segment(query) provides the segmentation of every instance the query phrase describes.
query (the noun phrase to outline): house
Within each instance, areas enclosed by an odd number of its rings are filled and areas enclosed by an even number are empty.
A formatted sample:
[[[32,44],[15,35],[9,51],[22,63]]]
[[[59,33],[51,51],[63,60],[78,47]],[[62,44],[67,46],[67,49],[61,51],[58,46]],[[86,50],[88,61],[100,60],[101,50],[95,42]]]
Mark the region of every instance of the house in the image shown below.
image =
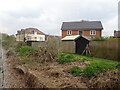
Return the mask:
[[[120,31],[118,31],[114,30],[114,37],[120,38]]]
[[[25,28],[27,29],[22,29],[19,31],[17,31],[16,37],[16,41],[23,41],[27,42],[40,41],[45,41],[45,34],[41,31],[35,28]]]
[[[101,21],[81,21],[77,22],[63,22],[61,29],[62,31],[62,38],[66,37],[64,36],[78,35],[89,37],[101,37],[103,28]]]
[[[61,36],[51,35],[46,35],[46,42],[50,40],[51,39],[55,39],[56,37],[57,40],[61,40]]]
[[[70,36],[67,36],[63,38],[62,39],[62,43],[61,47],[64,53],[65,52],[72,53],[83,54],[83,52],[84,52],[86,48],[89,43],[89,40],[86,38],[82,36],[78,35],[74,35]]]

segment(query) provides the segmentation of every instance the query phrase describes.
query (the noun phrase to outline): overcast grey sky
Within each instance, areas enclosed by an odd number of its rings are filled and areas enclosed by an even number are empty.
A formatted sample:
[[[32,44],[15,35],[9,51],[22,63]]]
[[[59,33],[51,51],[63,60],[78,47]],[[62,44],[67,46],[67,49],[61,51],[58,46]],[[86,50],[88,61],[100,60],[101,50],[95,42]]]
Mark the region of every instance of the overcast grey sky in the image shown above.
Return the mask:
[[[20,29],[32,27],[37,28],[47,34],[56,35],[61,35],[61,28],[62,22],[67,21],[71,21],[90,20],[94,20],[101,21],[103,25],[104,29],[103,32],[103,36],[109,36],[113,35],[114,30],[117,30],[118,26],[118,1],[120,0],[0,0],[0,31],[4,33],[12,34],[16,34],[17,30],[21,30]]]

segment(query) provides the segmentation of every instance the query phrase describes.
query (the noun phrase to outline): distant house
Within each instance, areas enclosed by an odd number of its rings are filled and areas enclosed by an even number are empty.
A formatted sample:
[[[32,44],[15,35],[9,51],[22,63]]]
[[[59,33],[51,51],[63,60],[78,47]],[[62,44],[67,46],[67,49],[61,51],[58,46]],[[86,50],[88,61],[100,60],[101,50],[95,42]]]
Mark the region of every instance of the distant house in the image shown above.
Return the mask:
[[[57,40],[61,40],[61,36],[50,35],[46,35],[46,41],[49,41],[51,39],[55,39],[56,37]]]
[[[120,31],[116,31],[115,29],[114,33],[114,37],[120,38]]]
[[[25,28],[27,29],[22,29],[19,31],[17,31],[16,37],[16,41],[22,41],[26,42],[37,41],[45,41],[45,34],[41,31],[35,28]]]
[[[64,36],[78,35],[89,37],[101,37],[102,32],[103,28],[101,21],[81,21],[79,22],[63,22],[61,29],[62,31],[62,38],[66,37]]]

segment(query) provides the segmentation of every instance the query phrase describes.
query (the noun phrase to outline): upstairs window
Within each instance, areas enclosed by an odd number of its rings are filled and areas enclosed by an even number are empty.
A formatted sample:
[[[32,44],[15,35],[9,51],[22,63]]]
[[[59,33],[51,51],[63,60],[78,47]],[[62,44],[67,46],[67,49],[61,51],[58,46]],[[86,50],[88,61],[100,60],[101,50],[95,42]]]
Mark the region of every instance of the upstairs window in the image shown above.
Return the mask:
[[[68,30],[67,33],[67,35],[72,35],[72,31],[70,30]]]
[[[96,30],[90,30],[90,35],[96,35]]]
[[[33,31],[32,30],[33,34],[37,34],[37,31]]]

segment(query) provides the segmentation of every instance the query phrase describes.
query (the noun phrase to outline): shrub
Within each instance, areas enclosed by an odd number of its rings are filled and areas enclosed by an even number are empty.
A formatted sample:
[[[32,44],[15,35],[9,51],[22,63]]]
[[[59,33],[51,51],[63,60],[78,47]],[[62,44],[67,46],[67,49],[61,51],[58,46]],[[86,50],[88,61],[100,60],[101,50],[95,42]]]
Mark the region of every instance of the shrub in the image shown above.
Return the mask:
[[[19,55],[22,56],[26,54],[26,53],[34,50],[32,47],[28,46],[22,46],[19,51]]]
[[[78,76],[79,75],[82,73],[83,73],[83,69],[81,69],[81,68],[77,66],[73,66],[70,71],[74,76]]]
[[[15,41],[15,36],[13,35],[2,34],[2,45],[7,49],[8,49],[12,47],[14,47]]]
[[[94,41],[104,41],[108,39],[105,37],[97,37],[92,40]]]
[[[63,53],[59,55],[57,59],[57,61],[61,64],[66,63],[64,62],[69,62],[76,61],[72,58],[74,57],[70,54],[67,54]]]
[[[51,36],[53,37],[49,37],[48,35],[48,41],[46,42],[46,46],[45,47],[47,52],[46,55],[49,59],[50,60],[52,61],[55,60],[58,55],[61,51],[60,50],[60,45],[59,47],[60,43],[60,40],[58,38]]]
[[[15,52],[19,52],[19,51],[22,46],[26,46],[26,43],[24,42],[16,42],[16,45],[14,47]]]
[[[74,54],[66,53],[62,53],[58,55],[57,60],[60,64],[62,64],[66,62],[79,61],[81,61],[80,58],[82,58],[86,60],[90,60],[89,61],[93,60],[92,57],[80,56],[82,55]],[[77,56],[79,59],[75,59]]]
[[[89,57],[91,57],[95,56],[91,53],[86,55]]]
[[[85,68],[83,73],[85,74],[82,74],[86,77],[91,77],[96,75],[102,71],[102,70],[106,70],[114,68],[118,65],[120,64],[117,62],[108,61],[106,60],[107,61],[103,60],[96,60],[94,61]]]
[[[119,64],[120,66],[120,62],[108,60],[106,59],[95,58],[93,57],[94,58],[79,55],[75,54],[66,53],[62,53],[62,55],[61,53],[58,59],[59,62],[62,63],[66,62],[77,61],[73,58],[78,57],[83,58],[85,60],[91,61],[91,63],[89,64],[84,68],[83,69],[79,67],[75,66],[71,68],[70,72],[74,75],[76,76],[77,75],[81,75],[81,74],[85,77],[90,77],[95,76],[101,72],[105,70],[113,69],[114,68],[118,66]]]

